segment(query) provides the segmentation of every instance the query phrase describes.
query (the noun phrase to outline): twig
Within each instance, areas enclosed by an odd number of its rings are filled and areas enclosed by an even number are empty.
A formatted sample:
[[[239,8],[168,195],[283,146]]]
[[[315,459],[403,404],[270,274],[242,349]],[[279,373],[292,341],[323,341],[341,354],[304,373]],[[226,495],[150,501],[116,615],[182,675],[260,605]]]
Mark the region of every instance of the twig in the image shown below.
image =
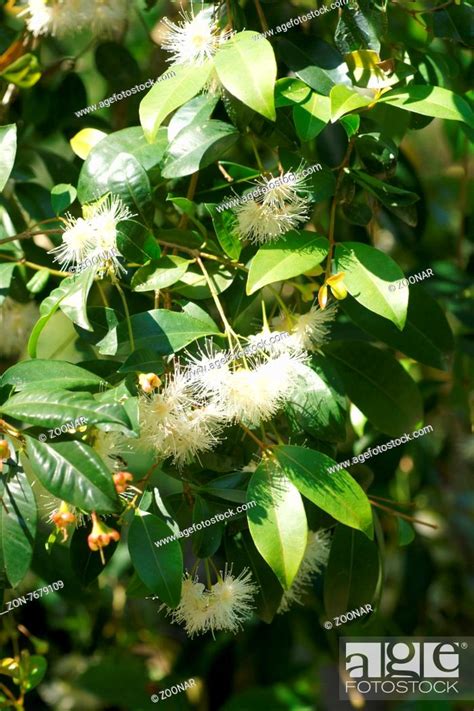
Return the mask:
[[[411,522],[415,522],[420,524],[434,529],[438,529],[438,526],[407,515],[389,508],[377,502],[376,502],[369,498],[369,500],[372,505],[377,507],[394,516],[407,520]]]

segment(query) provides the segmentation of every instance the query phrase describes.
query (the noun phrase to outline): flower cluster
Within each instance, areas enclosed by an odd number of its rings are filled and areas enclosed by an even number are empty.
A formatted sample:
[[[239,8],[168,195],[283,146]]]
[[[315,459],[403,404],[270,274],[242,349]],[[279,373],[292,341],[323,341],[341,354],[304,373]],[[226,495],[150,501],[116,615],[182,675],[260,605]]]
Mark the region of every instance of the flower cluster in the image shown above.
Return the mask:
[[[208,345],[206,352],[200,352],[198,356],[188,356],[184,369],[177,367],[173,375],[168,376],[162,389],[151,394],[142,396],[140,410],[142,439],[164,458],[172,457],[175,463],[180,465],[190,461],[198,454],[210,450],[219,443],[223,427],[235,423],[241,423],[252,428],[274,416],[290,395],[297,375],[308,356],[302,351],[298,352],[260,353],[240,359],[237,352],[231,363],[224,363],[219,369],[212,369],[208,366],[217,359],[212,345]]]
[[[51,35],[60,37],[79,32],[85,29],[90,29],[95,36],[114,36],[122,32],[125,26],[128,14],[128,5],[127,0],[28,0],[26,9],[22,11],[21,15],[26,17],[27,29],[36,37],[43,35]]]
[[[159,609],[166,609],[173,622],[184,626],[185,630],[190,637],[211,631],[213,635],[215,631],[229,631],[235,634],[242,626],[243,622],[249,618],[253,609],[253,596],[258,590],[257,586],[253,583],[251,573],[246,567],[237,577],[226,566],[225,571],[220,573],[218,581],[209,590],[195,577],[191,577],[187,572],[184,577],[180,602],[176,608],[172,609],[164,605]]]
[[[117,227],[119,223],[134,216],[118,197],[110,195],[93,204],[83,207],[83,218],[74,218],[68,213],[64,220],[66,228],[62,235],[62,243],[48,252],[55,255],[54,261],[59,262],[63,271],[68,271],[71,267],[75,270],[80,270],[82,262],[89,260],[96,270],[98,276],[115,275],[121,271],[125,272],[118,258],[122,256],[118,249],[117,243],[118,231]]]
[[[299,194],[307,190],[306,181],[303,170],[295,173],[289,172],[284,174],[277,179],[264,177],[256,182],[256,187],[251,191],[255,197],[238,205],[234,210],[237,218],[235,232],[238,237],[256,243],[265,243],[274,241],[290,230],[298,227],[309,220],[309,209],[310,199]]]

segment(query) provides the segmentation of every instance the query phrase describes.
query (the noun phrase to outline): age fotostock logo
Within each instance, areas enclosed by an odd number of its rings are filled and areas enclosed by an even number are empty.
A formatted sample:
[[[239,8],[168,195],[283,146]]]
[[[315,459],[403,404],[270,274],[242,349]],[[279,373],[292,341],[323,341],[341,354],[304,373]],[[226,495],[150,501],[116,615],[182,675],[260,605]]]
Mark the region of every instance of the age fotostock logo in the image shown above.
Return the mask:
[[[469,699],[474,698],[474,691],[471,679],[473,664],[474,638],[405,638],[401,637],[381,638],[346,638],[340,638],[340,658],[342,677],[340,699],[348,699],[352,693],[357,692],[369,700],[407,698],[438,699],[446,698]]]

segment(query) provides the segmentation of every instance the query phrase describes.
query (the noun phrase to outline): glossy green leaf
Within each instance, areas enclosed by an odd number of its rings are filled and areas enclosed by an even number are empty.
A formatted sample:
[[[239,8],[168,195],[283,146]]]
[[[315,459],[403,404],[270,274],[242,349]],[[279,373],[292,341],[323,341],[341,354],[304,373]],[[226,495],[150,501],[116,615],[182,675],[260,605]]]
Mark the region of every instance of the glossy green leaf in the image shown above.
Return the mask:
[[[177,282],[185,273],[191,261],[174,255],[162,257],[153,261],[141,268],[134,274],[132,281],[132,286],[133,290],[138,292],[153,291],[166,288]]]
[[[196,530],[192,535],[192,543],[193,551],[197,558],[203,559],[214,555],[220,546],[225,527],[225,521],[214,520],[210,527],[204,527],[200,530]],[[195,499],[193,510],[193,524],[212,520],[216,513],[222,513],[223,506],[209,501],[198,495]]]
[[[89,512],[94,511],[101,514],[117,513],[121,508],[110,471],[96,452],[90,447],[82,442],[74,441],[56,443],[52,444],[39,442],[26,435],[26,454],[33,473],[39,480],[46,490],[58,498]]]
[[[474,113],[467,102],[461,97],[449,90],[438,86],[422,85],[411,85],[406,87],[395,89],[383,95],[381,102],[388,103],[401,109],[427,116],[463,122],[472,128],[474,124]]]
[[[105,137],[93,147],[83,165],[78,182],[78,197],[82,204],[90,202],[111,191],[111,184],[114,176],[113,165],[114,161],[120,153],[132,154],[148,174],[155,170],[162,159],[167,143],[166,129],[162,129],[158,132],[155,142],[151,144],[147,142],[141,127],[135,126],[120,130]]]
[[[332,357],[350,399],[380,431],[396,437],[414,430],[423,417],[423,405],[420,393],[415,383],[400,364],[391,355],[367,343],[355,341],[343,341],[332,343],[324,347],[324,351]]]
[[[3,563],[10,585],[14,588],[22,581],[29,569],[33,554],[36,533],[37,515],[35,498],[29,482],[24,472],[19,469],[16,473],[4,482],[4,489],[0,511],[0,545],[2,550],[0,555],[3,559]]]
[[[31,279],[27,282],[26,287],[31,294],[37,294],[41,292],[46,286],[51,276],[49,270],[45,268],[46,269],[41,269],[35,272]]]
[[[324,588],[324,600],[327,617],[332,618],[374,602],[375,596],[380,574],[379,552],[376,543],[357,531],[342,525],[337,525],[332,542],[328,564],[325,575]],[[355,619],[363,620],[364,616]]]
[[[198,266],[192,265],[185,273],[178,284],[173,287],[173,291],[182,295],[190,299],[197,300],[206,299],[211,297],[211,291],[206,277]],[[212,263],[207,265],[206,270],[209,277],[213,284],[216,293],[220,294],[230,287],[235,277],[235,271],[225,265],[217,263]]]
[[[354,323],[368,333],[406,355],[420,362],[435,368],[445,369],[446,365],[444,356],[452,350],[454,346],[452,333],[443,311],[436,301],[421,288],[409,288],[410,296],[406,323],[403,331],[399,331],[394,324],[360,306],[355,300],[348,298],[341,304]],[[389,289],[409,289],[402,283],[398,282],[390,285]],[[432,328],[435,323],[437,328]]]
[[[58,389],[69,390],[99,388],[103,383],[103,379],[96,375],[78,366],[65,361],[55,361],[38,359],[33,361],[22,361],[9,368],[0,379],[0,387],[7,384],[14,385],[16,390],[43,387],[50,389]]]
[[[419,200],[419,196],[415,193],[396,187],[371,176],[359,170],[352,169],[349,173],[352,179],[366,190],[372,194],[384,205],[390,208],[397,208],[411,205]]]
[[[16,124],[8,124],[0,127],[0,191],[2,191],[9,177],[14,164],[17,146],[17,129]]]
[[[172,70],[174,75],[162,81],[157,81],[140,103],[140,121],[148,141],[153,142],[164,119],[173,111],[190,100],[203,89],[212,71],[212,62],[201,65],[190,65],[174,66]]]
[[[60,183],[62,184],[55,185],[51,190],[51,204],[56,215],[59,215],[65,212],[75,200],[77,195],[76,189],[73,185]]]
[[[298,104],[293,107],[293,116],[298,137],[303,141],[310,141],[320,134],[324,129],[331,119],[330,104],[329,98],[313,92],[307,100]]]
[[[8,294],[12,280],[14,271],[17,265],[13,263],[5,263],[0,265],[0,305],[4,301]]]
[[[277,66],[272,46],[268,40],[261,38],[258,33],[251,31],[243,31],[235,35],[230,39],[219,49],[214,58],[214,64],[219,79],[227,90],[244,104],[272,121],[276,120],[276,113],[274,101],[274,89],[277,72]],[[259,71],[254,71],[257,66]]]
[[[284,589],[289,589],[298,571],[305,551],[307,540],[307,526],[304,506],[299,491],[289,479],[281,473],[272,461],[267,461],[260,464],[252,476],[248,486],[247,495],[248,502],[254,501],[258,504],[247,511],[249,529],[256,548],[275,573]]]
[[[303,430],[314,437],[327,441],[343,441],[346,436],[346,398],[340,378],[329,360],[320,356],[313,356],[309,367],[305,365],[301,366],[295,379],[294,385],[285,404],[285,412],[295,430]]]
[[[238,260],[242,249],[242,244],[234,232],[235,220],[235,215],[230,211],[219,212],[215,209],[215,205],[206,205],[207,209],[211,213],[213,224],[219,243],[227,255],[234,260]]]
[[[159,596],[160,600],[171,608],[176,607],[180,601],[183,569],[183,558],[180,543],[176,540],[172,540],[159,547],[154,543],[172,535],[171,529],[159,518],[146,512],[137,510],[128,533],[128,547],[132,563],[140,578],[149,590]]]
[[[374,101],[374,97],[366,97],[350,89],[343,85],[337,85],[332,88],[330,93],[331,109],[331,121],[334,123],[347,113],[369,105]]]
[[[28,692],[30,691],[40,684],[43,679],[47,669],[47,661],[44,656],[36,655],[28,655],[26,664],[25,661],[25,651],[24,649],[22,655],[23,679],[22,684],[24,691]]]
[[[91,531],[91,525],[86,526],[80,526],[73,531],[69,548],[71,566],[82,586],[86,587],[98,577],[104,571],[104,564],[98,551],[92,551],[88,545],[87,538]],[[117,548],[117,542],[112,540],[102,550],[106,566]],[[107,525],[111,526],[111,521],[107,521]]]
[[[135,343],[135,349],[153,348],[157,354],[166,355],[176,352],[198,338],[209,335],[216,335],[220,333],[216,325],[200,318],[195,318],[187,314],[158,309],[133,315],[130,320]],[[118,352],[130,353],[130,348],[127,324],[123,322],[111,330],[99,344],[100,353],[107,355],[114,355]]]
[[[260,248],[251,262],[246,289],[249,296],[264,286],[275,282],[294,277],[309,271],[322,262],[328,253],[328,243],[327,239],[312,232],[299,232],[292,230],[278,240],[267,244]]]
[[[123,152],[118,155],[114,160],[111,166],[111,174],[109,182],[111,192],[115,195],[118,195],[136,217],[146,224],[152,221],[154,209],[152,199],[151,185],[147,174],[145,170],[138,160],[131,154]]]
[[[342,523],[365,533],[369,538],[373,538],[373,525],[371,508],[366,494],[356,481],[344,470],[330,472],[336,463],[330,457],[317,451],[303,447],[287,445],[280,445],[273,450],[274,455],[284,473],[300,492],[304,496],[324,511]]]
[[[348,291],[362,306],[391,321],[401,330],[405,324],[407,312],[409,294],[408,290],[399,290],[394,292],[388,289],[392,282],[403,278],[403,272],[389,256],[369,245],[353,242],[347,242],[336,245],[335,256],[335,271],[345,273],[344,282]]]
[[[234,127],[221,121],[209,119],[197,125],[193,123],[189,126],[183,129],[170,145],[165,155],[163,164],[162,175],[166,178],[175,178],[189,175],[210,165],[223,156],[238,139],[240,134]]]
[[[90,393],[80,392],[76,393],[58,389],[40,387],[26,389],[14,395],[0,407],[3,413],[34,425],[52,428],[59,427],[64,423],[84,418],[88,425],[100,423],[108,424],[114,429],[130,429],[130,422],[122,405],[115,403],[102,402],[96,399]]]
[[[219,100],[218,96],[205,93],[195,97],[179,108],[174,114],[170,120],[167,128],[168,136],[168,140],[171,144],[182,130],[192,124],[197,125],[209,119]]]
[[[295,72],[296,76],[320,94],[329,95],[331,89],[334,85],[343,84],[350,84],[348,73],[348,68],[341,55],[333,46],[318,38],[299,36],[298,46],[285,38],[281,38],[278,42],[285,62],[290,69]]]

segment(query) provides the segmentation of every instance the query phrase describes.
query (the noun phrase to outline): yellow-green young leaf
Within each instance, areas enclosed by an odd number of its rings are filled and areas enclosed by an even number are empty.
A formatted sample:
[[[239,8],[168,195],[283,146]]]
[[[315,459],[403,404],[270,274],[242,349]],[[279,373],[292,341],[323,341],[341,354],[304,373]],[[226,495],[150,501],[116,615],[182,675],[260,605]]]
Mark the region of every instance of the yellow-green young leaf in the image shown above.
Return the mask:
[[[15,159],[17,144],[17,128],[15,124],[7,124],[9,125],[0,126],[0,191],[2,191],[10,175]]]
[[[277,67],[272,45],[266,40],[261,38],[258,32],[245,31],[239,33],[223,45],[215,55],[214,62],[219,79],[227,90],[245,104],[272,121],[276,121],[276,112],[274,98],[274,90],[277,72]]]
[[[373,538],[373,523],[370,503],[365,493],[358,483],[344,470],[330,471],[337,464],[330,457],[317,451],[303,447],[284,445],[280,445],[273,450],[274,455],[280,465],[283,472],[304,496],[332,517],[348,526],[363,531],[369,538]]]
[[[72,149],[77,156],[84,160],[86,159],[93,148],[103,139],[108,135],[104,132],[93,128],[86,128],[81,130],[70,139],[70,144]]]
[[[38,82],[41,77],[41,69],[37,57],[30,53],[26,53],[10,64],[0,73],[0,75],[6,82],[10,82],[21,88],[29,88]]]
[[[332,88],[330,93],[331,109],[331,122],[334,123],[343,115],[369,105],[374,102],[374,98],[363,96],[353,91],[342,85],[337,85]]]
[[[398,290],[392,291],[392,283],[404,278],[402,270],[389,256],[371,246],[354,242],[346,242],[337,246],[335,252],[335,259],[336,271],[345,273],[344,282],[349,293],[362,305],[368,309],[393,322],[401,330],[405,327],[409,295],[409,289]]]
[[[261,247],[252,260],[250,267],[247,284],[247,294],[250,295],[264,286],[275,282],[294,277],[309,271],[322,262],[328,251],[328,239],[311,232],[306,231],[298,232],[292,229],[280,239]]]
[[[254,501],[258,504],[247,511],[250,533],[257,549],[276,575],[284,588],[289,589],[299,569],[307,543],[307,525],[304,507],[300,494],[297,489],[273,461],[263,461],[253,474],[248,487],[247,496],[248,502]]]
[[[199,66],[189,66],[185,65],[173,67],[174,76],[155,84],[141,102],[139,111],[141,124],[148,142],[153,142],[160,126],[165,118],[173,111],[194,97],[204,86],[208,80],[212,70],[212,63],[208,62]]]
[[[465,100],[451,91],[441,87],[426,85],[409,85],[409,86],[391,91],[383,96],[380,101],[410,112],[432,117],[463,122],[474,128],[474,113]]]

